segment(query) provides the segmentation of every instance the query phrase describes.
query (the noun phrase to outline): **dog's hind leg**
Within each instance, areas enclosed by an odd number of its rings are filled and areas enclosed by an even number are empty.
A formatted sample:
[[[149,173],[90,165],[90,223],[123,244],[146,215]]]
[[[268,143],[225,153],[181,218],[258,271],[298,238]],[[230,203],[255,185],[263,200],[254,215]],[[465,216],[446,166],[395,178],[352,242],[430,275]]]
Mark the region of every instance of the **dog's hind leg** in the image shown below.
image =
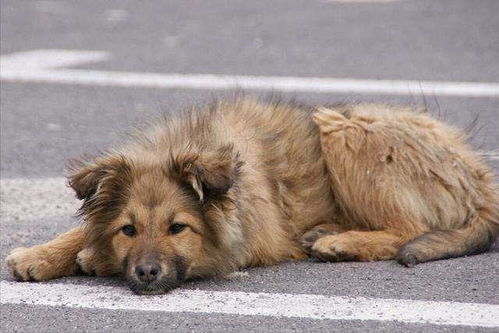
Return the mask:
[[[14,249],[6,259],[8,267],[15,278],[20,281],[33,281],[48,280],[77,274],[79,270],[76,260],[77,254],[84,248],[84,232],[83,228],[79,227],[71,230],[58,236],[54,239],[46,243],[28,248],[23,247]]]
[[[311,248],[313,254],[324,260],[377,260],[394,258],[398,250],[397,260],[408,267],[427,261],[480,253],[489,250],[499,233],[499,200],[494,183],[493,173],[465,143],[464,134],[426,115],[415,112],[373,105],[357,105],[348,110],[319,108],[313,117],[321,132],[321,142],[335,196],[345,215],[346,225],[355,226],[357,230],[373,230],[369,231],[352,231],[319,238]]]

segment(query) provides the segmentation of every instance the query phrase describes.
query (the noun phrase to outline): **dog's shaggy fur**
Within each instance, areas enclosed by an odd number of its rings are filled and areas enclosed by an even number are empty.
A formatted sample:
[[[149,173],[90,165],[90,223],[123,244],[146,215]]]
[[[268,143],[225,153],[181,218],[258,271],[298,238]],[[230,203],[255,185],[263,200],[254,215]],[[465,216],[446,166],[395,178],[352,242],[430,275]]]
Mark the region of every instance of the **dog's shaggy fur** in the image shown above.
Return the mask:
[[[224,274],[242,267],[273,264],[290,259],[303,259],[310,255],[326,261],[358,260],[363,261],[395,259],[408,266],[428,261],[484,252],[490,248],[499,232],[499,205],[492,172],[466,144],[464,134],[416,110],[369,104],[329,106],[316,109],[306,106],[275,101],[262,103],[250,98],[239,98],[229,102],[217,102],[204,109],[196,109],[158,123],[151,130],[139,133],[123,146],[94,159],[74,163],[69,183],[83,203],[80,212],[86,224],[42,245],[14,250],[7,259],[9,268],[19,280],[45,280],[82,272],[103,276],[124,273],[132,289],[138,293],[159,293],[173,288],[184,279]]]

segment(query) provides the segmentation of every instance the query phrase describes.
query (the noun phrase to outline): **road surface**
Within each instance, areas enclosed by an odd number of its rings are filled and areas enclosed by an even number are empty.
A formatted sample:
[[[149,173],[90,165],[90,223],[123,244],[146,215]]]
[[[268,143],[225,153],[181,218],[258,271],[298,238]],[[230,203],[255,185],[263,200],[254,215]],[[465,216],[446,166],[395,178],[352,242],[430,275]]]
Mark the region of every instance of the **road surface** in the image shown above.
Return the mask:
[[[499,167],[499,1],[492,0],[390,1],[373,0],[171,1],[27,1],[1,0],[1,241],[0,324],[3,331],[145,331],[160,330],[201,331],[322,331],[497,332],[499,328],[499,246],[483,255],[428,263],[408,270],[391,261],[371,263],[347,263],[291,262],[272,267],[248,269],[233,278],[190,282],[170,295],[151,297],[133,296],[121,280],[84,277],[66,278],[46,283],[14,284],[3,261],[12,248],[39,244],[80,223],[73,215],[79,204],[63,181],[66,160],[87,152],[94,153],[120,139],[124,131],[164,113],[175,112],[187,106],[230,95],[237,86],[256,94],[268,94],[272,89],[286,97],[312,103],[372,101],[425,106],[439,118],[465,129],[477,119],[470,142],[484,153],[497,174]]]

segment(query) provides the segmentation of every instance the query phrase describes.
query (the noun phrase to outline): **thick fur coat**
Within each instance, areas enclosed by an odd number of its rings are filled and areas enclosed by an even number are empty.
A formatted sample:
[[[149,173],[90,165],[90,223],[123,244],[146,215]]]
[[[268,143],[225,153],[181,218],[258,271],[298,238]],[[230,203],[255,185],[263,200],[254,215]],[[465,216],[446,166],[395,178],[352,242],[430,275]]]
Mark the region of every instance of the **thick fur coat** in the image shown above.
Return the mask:
[[[265,265],[312,256],[327,261],[359,260],[364,261],[394,259],[407,266],[433,260],[479,253],[489,249],[499,233],[499,203],[492,173],[479,156],[470,149],[463,133],[416,110],[373,104],[343,105],[316,108],[278,101],[260,102],[252,98],[238,98],[231,101],[222,101],[160,121],[148,130],[136,132],[128,142],[96,158],[73,162],[69,183],[83,203],[80,212],[85,225],[37,247],[15,249],[7,259],[10,269],[19,280],[44,280],[79,273],[102,275],[124,274],[133,290],[139,293],[160,293],[175,287],[185,279],[223,274],[248,266]]]

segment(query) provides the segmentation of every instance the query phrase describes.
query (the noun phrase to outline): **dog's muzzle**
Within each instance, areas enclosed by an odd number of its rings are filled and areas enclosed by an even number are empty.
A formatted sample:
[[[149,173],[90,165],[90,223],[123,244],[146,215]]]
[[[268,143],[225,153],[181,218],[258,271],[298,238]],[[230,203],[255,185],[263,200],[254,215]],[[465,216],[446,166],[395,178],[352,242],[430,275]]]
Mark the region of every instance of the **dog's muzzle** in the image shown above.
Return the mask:
[[[177,287],[182,283],[183,277],[178,271],[176,265],[167,265],[163,263],[147,261],[126,268],[126,278],[129,286],[135,294],[146,295],[162,294]]]

